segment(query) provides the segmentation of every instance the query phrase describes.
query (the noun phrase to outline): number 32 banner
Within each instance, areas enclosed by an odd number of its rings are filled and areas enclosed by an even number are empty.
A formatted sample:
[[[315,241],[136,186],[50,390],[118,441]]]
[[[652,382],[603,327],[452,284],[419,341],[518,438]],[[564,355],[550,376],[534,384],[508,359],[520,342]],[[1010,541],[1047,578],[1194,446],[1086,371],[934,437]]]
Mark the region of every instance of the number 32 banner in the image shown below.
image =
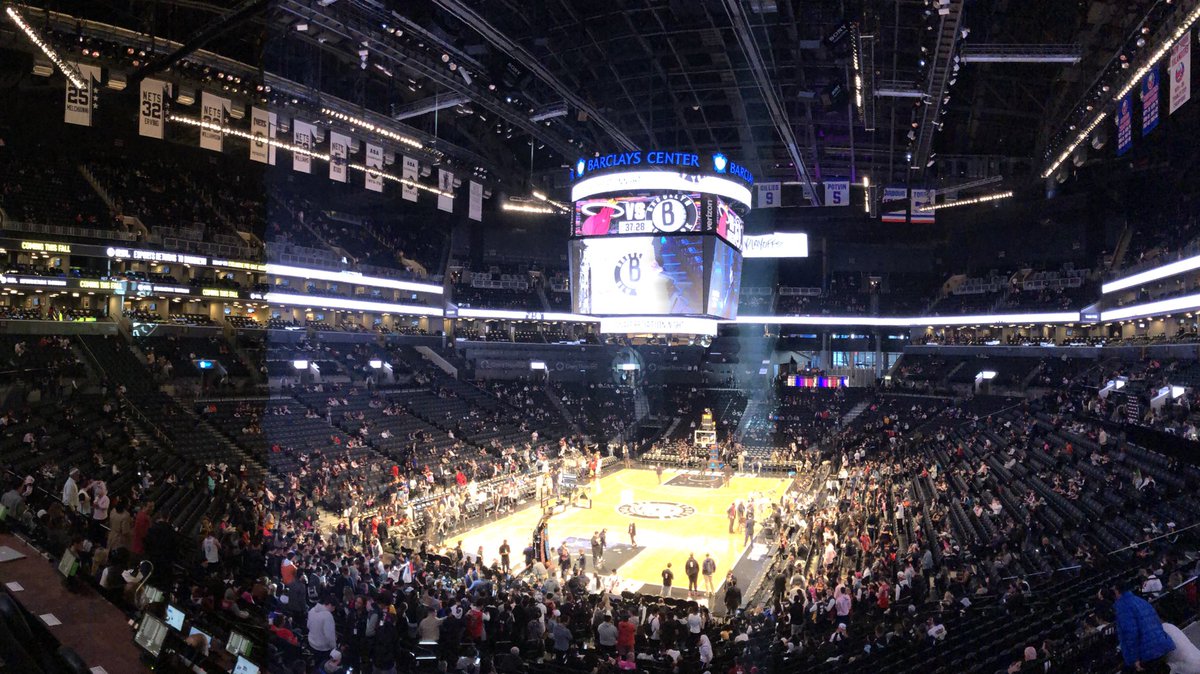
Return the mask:
[[[140,88],[139,135],[160,139],[164,139],[165,119],[165,96],[169,84],[160,80],[146,78],[142,80]]]

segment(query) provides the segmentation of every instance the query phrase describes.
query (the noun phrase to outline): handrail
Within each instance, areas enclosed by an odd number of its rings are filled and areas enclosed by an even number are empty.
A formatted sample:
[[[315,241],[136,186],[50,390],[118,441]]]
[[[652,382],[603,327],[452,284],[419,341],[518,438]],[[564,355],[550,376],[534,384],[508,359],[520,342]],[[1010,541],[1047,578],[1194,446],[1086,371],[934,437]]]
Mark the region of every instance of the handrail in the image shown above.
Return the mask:
[[[1146,544],[1171,536],[1177,535],[1183,532],[1200,526],[1200,521],[1184,528],[1165,533],[1155,537],[1140,542],[1136,542],[1108,553],[1110,556],[1119,552],[1132,549],[1136,549]]]

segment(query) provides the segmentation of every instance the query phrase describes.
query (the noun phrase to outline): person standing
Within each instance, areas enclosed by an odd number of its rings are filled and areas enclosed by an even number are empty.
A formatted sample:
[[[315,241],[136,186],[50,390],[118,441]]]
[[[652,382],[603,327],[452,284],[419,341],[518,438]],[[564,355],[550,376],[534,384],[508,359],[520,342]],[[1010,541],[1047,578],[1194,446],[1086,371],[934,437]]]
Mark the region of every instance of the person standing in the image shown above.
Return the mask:
[[[729,523],[728,533],[733,535],[736,520],[737,518],[737,504],[732,502],[727,512]]]
[[[599,533],[600,554],[601,562],[601,566],[604,562],[604,555],[606,551],[607,545],[607,529],[603,527]]]
[[[602,564],[602,557],[603,553],[600,541],[599,533],[597,530],[593,535],[590,542],[592,551],[592,557],[593,569],[597,571],[599,570]]]
[[[707,552],[701,566],[701,571],[704,581],[705,591],[710,594],[714,593],[713,575],[716,569],[716,562]]]
[[[742,603],[742,593],[740,589],[737,585],[737,579],[731,573],[727,578],[727,585],[724,597],[724,603],[729,617],[735,616]]]
[[[669,561],[666,566],[662,571],[661,575],[662,579],[662,596],[670,596],[672,583],[673,582],[674,574],[671,568],[671,564]]]
[[[1134,668],[1139,671],[1144,671],[1149,667],[1153,671],[1160,671],[1152,668],[1161,663],[1162,658],[1176,649],[1174,643],[1162,627],[1162,623],[1152,605],[1144,599],[1135,595],[1126,583],[1112,587],[1116,598],[1113,604],[1121,653],[1126,665]]]
[[[510,558],[511,548],[506,538],[504,539],[499,549],[499,553],[501,558],[501,569],[503,573],[507,574],[511,572],[510,563]]]
[[[753,516],[748,514],[745,520],[745,536],[743,545],[747,545],[752,541],[754,533],[754,520]]]
[[[78,468],[72,468],[69,472],[68,477],[64,484],[61,497],[62,505],[69,510],[77,512],[80,506],[78,480],[80,476],[80,472]]]
[[[636,547],[636,537],[637,531],[635,522],[631,521],[628,527],[628,533],[630,540],[630,544],[632,547]]]
[[[109,519],[109,530],[107,540],[107,548],[111,551],[121,548],[130,549],[132,544],[132,518],[128,511],[122,498],[118,497],[113,499],[112,510]]]
[[[660,486],[662,483],[663,471],[663,467],[661,464],[657,464],[655,470],[656,474],[658,483]]]
[[[560,546],[558,553],[558,557],[561,576],[565,582],[571,568],[571,555],[565,541]]]
[[[689,553],[689,557],[685,563],[685,573],[688,579],[688,589],[689,595],[698,591],[698,579],[700,568],[698,561],[694,558],[694,553]]]

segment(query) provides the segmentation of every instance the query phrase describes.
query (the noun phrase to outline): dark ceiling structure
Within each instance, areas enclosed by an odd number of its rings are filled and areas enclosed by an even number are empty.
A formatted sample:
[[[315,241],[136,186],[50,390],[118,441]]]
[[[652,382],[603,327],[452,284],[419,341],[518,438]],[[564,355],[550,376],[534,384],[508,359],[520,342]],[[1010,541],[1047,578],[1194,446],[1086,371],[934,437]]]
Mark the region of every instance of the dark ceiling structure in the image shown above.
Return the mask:
[[[1138,47],[1189,0],[610,0],[286,0],[227,2],[198,0],[121,0],[105,3],[53,1],[25,6],[34,22],[45,9],[120,27],[140,35],[156,55],[134,72],[167,69],[199,48],[241,63],[288,93],[284,102],[321,106],[325,96],[425,140],[433,159],[470,167],[476,176],[509,190],[563,187],[576,157],[638,148],[722,152],[748,166],[760,180],[778,180],[803,189],[831,177],[946,189],[982,181],[1034,181],[1091,108],[1106,77],[1119,77],[1122,59],[1136,60]]]

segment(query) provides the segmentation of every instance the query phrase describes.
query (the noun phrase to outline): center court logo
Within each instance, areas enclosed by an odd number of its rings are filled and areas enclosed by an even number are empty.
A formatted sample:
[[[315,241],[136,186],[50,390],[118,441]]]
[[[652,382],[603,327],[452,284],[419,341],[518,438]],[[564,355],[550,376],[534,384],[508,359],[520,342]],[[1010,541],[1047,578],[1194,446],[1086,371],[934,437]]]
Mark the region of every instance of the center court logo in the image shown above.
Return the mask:
[[[618,512],[623,515],[652,519],[675,519],[688,517],[696,513],[695,508],[689,505],[672,502],[648,501],[640,501],[618,506]]]

